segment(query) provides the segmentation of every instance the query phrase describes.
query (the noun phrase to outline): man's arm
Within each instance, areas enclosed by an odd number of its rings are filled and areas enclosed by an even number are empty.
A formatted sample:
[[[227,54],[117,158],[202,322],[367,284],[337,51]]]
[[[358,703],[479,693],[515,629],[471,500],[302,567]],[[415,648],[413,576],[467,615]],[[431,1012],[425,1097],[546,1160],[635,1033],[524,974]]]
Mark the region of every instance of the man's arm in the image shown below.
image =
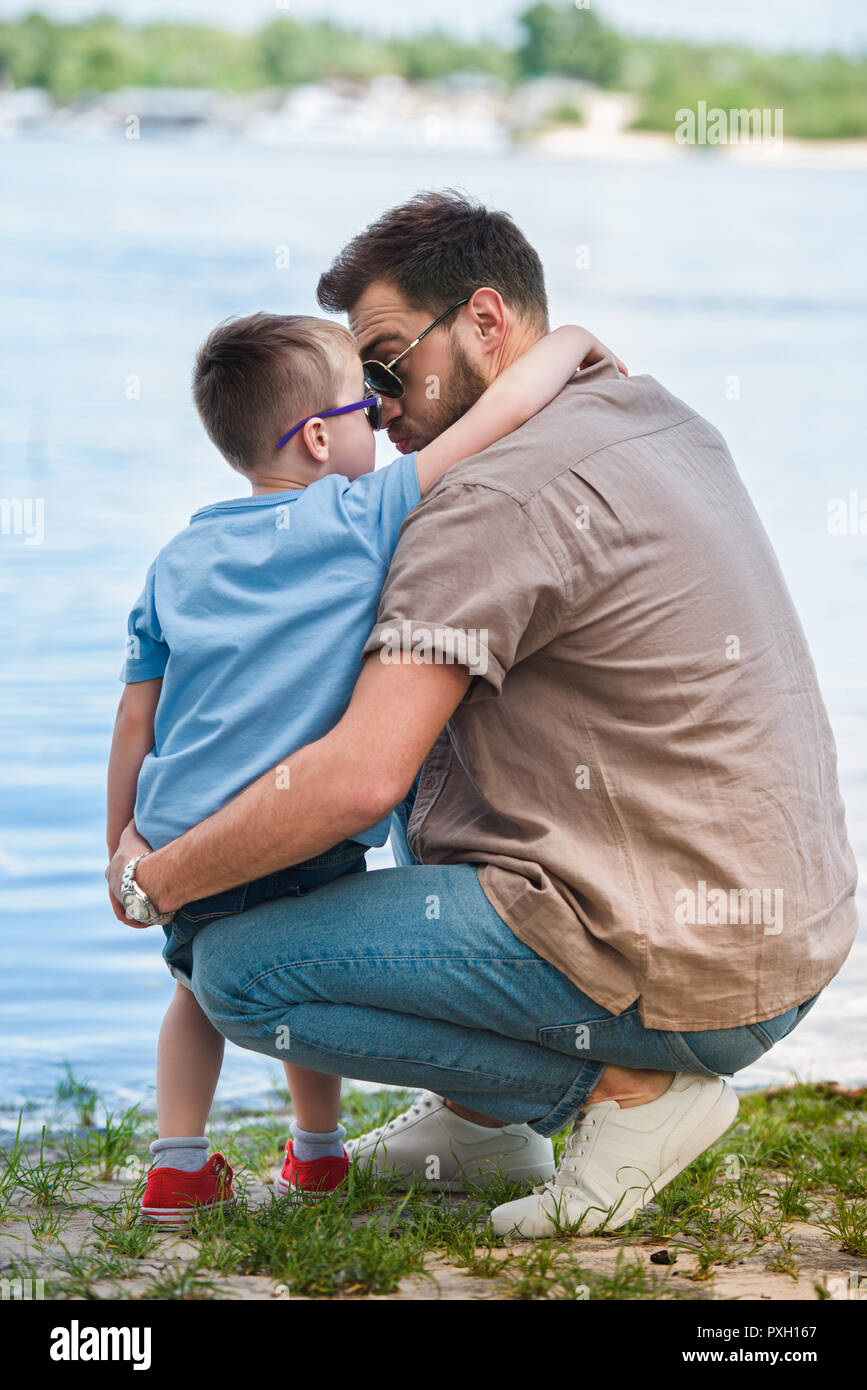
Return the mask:
[[[312,857],[378,822],[403,799],[431,746],[467,690],[471,676],[466,668],[448,664],[383,661],[372,654],[366,661],[345,715],[327,736],[297,751],[283,764],[260,777],[223,808],[179,838],[142,860],[136,871],[136,881],[163,913],[173,912],[187,902],[215,893]],[[111,889],[117,895],[126,858],[124,838],[111,866]]]

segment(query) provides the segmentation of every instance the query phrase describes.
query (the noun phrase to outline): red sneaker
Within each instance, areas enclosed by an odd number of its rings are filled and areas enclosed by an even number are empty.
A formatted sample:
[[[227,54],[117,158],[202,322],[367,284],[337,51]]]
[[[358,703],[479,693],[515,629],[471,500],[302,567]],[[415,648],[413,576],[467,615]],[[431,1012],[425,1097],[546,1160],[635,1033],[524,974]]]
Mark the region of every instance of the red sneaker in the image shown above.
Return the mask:
[[[297,1201],[302,1195],[317,1199],[326,1197],[345,1184],[350,1164],[349,1156],[344,1148],[343,1157],[329,1156],[310,1161],[301,1161],[294,1156],[291,1138],[285,1146],[286,1157],[280,1175],[275,1182],[276,1190],[282,1195],[292,1192]]]
[[[217,1207],[231,1204],[234,1199],[232,1187],[233,1169],[221,1154],[215,1153],[201,1171],[191,1172],[165,1167],[150,1169],[139,1216],[139,1221],[171,1227],[188,1225],[196,1207]]]

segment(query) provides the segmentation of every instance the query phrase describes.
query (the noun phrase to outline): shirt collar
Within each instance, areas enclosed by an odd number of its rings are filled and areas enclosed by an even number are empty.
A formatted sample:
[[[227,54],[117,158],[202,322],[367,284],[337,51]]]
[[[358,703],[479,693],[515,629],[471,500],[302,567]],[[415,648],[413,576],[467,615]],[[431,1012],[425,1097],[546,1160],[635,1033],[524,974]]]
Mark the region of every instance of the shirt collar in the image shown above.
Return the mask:
[[[278,492],[258,494],[236,499],[229,499],[211,504],[197,510],[190,518],[191,522],[209,515],[219,513],[234,512],[276,505],[284,505],[290,502],[296,501],[303,490],[297,489]]]

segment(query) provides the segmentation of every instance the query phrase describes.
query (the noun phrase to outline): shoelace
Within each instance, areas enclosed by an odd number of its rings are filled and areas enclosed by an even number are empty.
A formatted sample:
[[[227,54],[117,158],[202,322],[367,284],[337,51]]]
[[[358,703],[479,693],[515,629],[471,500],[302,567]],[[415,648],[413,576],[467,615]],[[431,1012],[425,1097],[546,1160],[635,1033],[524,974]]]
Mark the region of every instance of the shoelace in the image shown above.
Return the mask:
[[[376,1128],[363,1136],[365,1140],[378,1139],[384,1135],[395,1130],[398,1125],[406,1124],[409,1120],[418,1118],[425,1109],[431,1109],[435,1101],[429,1097],[424,1097],[412,1105],[408,1111],[404,1112],[386,1125]]]
[[[587,1119],[585,1112],[579,1112],[572,1132],[567,1139],[565,1151],[557,1171],[552,1179],[540,1186],[534,1188],[534,1193],[541,1194],[547,1191],[556,1194],[557,1189],[572,1189],[584,1165],[577,1160],[586,1158],[585,1148],[577,1145],[587,1145],[592,1141],[591,1129],[596,1126],[596,1118]]]

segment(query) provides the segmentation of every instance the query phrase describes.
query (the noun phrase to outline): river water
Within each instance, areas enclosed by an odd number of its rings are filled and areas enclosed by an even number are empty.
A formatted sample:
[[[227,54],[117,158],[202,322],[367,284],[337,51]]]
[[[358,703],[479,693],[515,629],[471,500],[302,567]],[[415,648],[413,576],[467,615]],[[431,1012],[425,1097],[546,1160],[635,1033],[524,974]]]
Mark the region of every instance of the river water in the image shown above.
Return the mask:
[[[42,501],[43,537],[34,507],[29,538],[9,522],[0,536],[0,953],[0,1129],[10,1128],[21,1105],[30,1129],[48,1113],[66,1062],[114,1105],[152,1100],[156,1033],[172,986],[153,933],[126,931],[109,913],[102,876],[104,775],[127,612],[153,554],[203,504],[239,493],[238,483],[200,431],[189,397],[191,359],[204,334],[223,317],[256,309],[315,313],[315,280],[345,239],[383,209],[422,188],[458,186],[512,213],[544,257],[555,323],[578,320],[593,328],[638,372],[649,371],[723,430],[769,532],[808,633],[835,732],[852,841],[863,873],[867,856],[867,535],[829,531],[829,501],[867,510],[864,422],[867,310],[865,178],[859,171],[741,168],[701,152],[671,165],[565,164],[520,151],[494,154],[261,147],[236,137],[76,141],[41,136],[0,141],[2,329],[0,336],[0,452],[3,497]],[[867,1082],[864,1017],[867,941],[863,933],[849,960],[799,1030],[736,1080],[741,1088],[790,1077]],[[265,1103],[281,1073],[275,1062],[230,1046],[217,1099],[228,1105]],[[372,868],[392,862],[385,849],[372,857]]]

